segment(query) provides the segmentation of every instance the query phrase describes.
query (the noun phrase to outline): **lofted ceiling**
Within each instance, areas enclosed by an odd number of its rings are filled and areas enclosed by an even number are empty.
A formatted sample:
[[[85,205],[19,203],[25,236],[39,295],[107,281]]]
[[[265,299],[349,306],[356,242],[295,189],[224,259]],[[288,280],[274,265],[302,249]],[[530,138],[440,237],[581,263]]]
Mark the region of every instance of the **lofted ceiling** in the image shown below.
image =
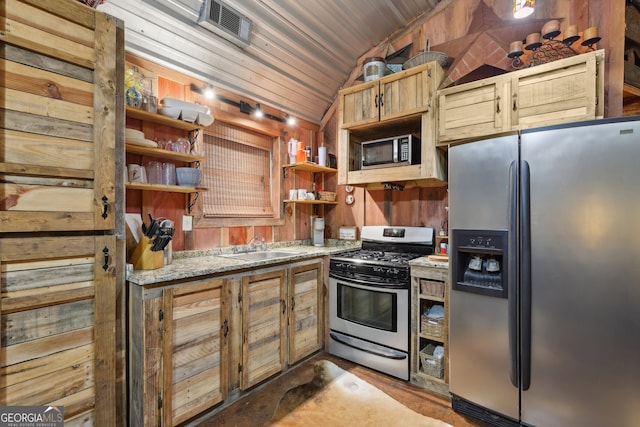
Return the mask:
[[[127,52],[183,73],[207,83],[318,124],[357,64],[360,57],[414,21],[428,15],[441,6],[440,0],[220,0],[253,22],[249,45],[231,42],[198,22],[199,9],[206,4],[206,0],[148,0],[132,2],[128,0],[109,0],[98,9],[125,21],[125,47]],[[441,0],[446,4],[452,0]]]

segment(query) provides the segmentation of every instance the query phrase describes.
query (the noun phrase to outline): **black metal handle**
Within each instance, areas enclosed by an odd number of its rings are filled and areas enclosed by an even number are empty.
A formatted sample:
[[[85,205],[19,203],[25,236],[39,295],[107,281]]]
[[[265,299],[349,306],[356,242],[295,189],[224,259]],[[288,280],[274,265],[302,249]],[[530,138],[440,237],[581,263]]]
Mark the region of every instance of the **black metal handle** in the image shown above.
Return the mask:
[[[518,172],[519,174],[518,161],[514,160],[510,165],[509,170],[509,179],[508,196],[509,200],[508,225],[508,238],[506,256],[508,256],[507,263],[508,313],[509,348],[510,358],[510,376],[511,382],[515,387],[519,387],[518,329],[518,303],[517,282],[518,284],[517,263],[518,225]]]
[[[102,267],[105,271],[107,271],[109,267],[109,250],[105,245],[105,247],[103,250],[104,259],[104,263]]]
[[[108,199],[106,195],[102,197],[103,210],[102,217],[104,219],[106,219],[108,215],[107,213],[108,209]]]
[[[521,359],[522,363],[521,384],[522,390],[528,390],[530,386],[531,372],[531,264],[531,229],[530,206],[530,170],[528,162],[522,160],[521,165],[521,220],[520,224],[521,244],[521,273],[520,271],[521,293],[520,309],[521,317]]]
[[[500,114],[500,96],[497,96],[496,99],[496,113]]]
[[[380,93],[379,100],[380,107],[381,109],[384,105],[384,101],[383,100],[384,94],[382,93]]]
[[[513,96],[513,111],[516,111],[517,109],[517,94],[514,93]]]
[[[281,299],[282,313],[283,315],[286,314],[286,301],[283,299]]]
[[[376,94],[374,98],[374,104],[376,108],[379,108],[378,101],[378,95]]]
[[[292,297],[291,300],[291,311],[294,311],[295,307],[295,297]]]
[[[223,336],[226,338],[228,336],[229,330],[229,324],[228,320],[225,319],[223,323],[224,331]]]

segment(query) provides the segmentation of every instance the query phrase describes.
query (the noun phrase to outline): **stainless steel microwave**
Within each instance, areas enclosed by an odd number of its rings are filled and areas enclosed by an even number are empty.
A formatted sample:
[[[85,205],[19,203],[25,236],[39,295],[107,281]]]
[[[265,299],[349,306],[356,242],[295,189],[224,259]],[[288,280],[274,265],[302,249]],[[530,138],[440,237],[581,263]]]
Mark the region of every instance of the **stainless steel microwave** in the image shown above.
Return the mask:
[[[361,169],[368,169],[420,164],[420,154],[421,150],[420,143],[420,139],[411,134],[363,142],[361,144]]]

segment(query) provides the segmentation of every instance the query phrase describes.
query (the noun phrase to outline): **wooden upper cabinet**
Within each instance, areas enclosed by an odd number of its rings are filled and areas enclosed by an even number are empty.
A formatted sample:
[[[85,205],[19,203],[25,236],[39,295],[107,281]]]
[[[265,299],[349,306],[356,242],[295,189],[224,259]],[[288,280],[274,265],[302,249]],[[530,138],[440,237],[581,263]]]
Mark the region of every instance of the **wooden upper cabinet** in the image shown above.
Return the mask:
[[[604,50],[598,50],[489,78],[445,89],[438,91],[438,145],[445,145],[506,132],[512,132],[529,128],[602,118],[604,114]]]
[[[459,140],[502,132],[510,129],[510,111],[508,103],[509,86],[510,82],[500,79],[486,79],[481,81],[471,83],[439,91],[438,100],[439,115],[438,126],[439,144],[453,140]]]
[[[352,126],[378,122],[379,118],[379,81],[372,81],[367,83],[359,85],[340,91],[340,125],[344,128]]]
[[[441,67],[436,61],[425,64],[378,79],[348,88],[340,91],[340,108],[339,115],[341,128],[348,128],[365,125],[427,111],[431,104],[435,105],[435,88],[432,82],[439,82],[443,72]]]
[[[380,80],[380,121],[387,120],[413,114],[420,113],[428,110],[432,103],[435,107],[435,90],[437,87],[431,82],[436,80],[436,75],[441,76],[443,72],[441,66],[436,62],[429,63],[396,73]]]
[[[0,232],[64,231],[77,230],[109,230],[115,228],[115,165],[116,115],[123,117],[124,102],[117,102],[118,80],[124,63],[113,59],[124,53],[117,48],[123,41],[116,38],[116,29],[122,22],[75,1],[53,2],[7,0],[5,7],[0,8],[0,15],[10,31],[0,32],[3,48],[0,54],[0,63],[3,73],[1,106],[4,118],[0,131]]]

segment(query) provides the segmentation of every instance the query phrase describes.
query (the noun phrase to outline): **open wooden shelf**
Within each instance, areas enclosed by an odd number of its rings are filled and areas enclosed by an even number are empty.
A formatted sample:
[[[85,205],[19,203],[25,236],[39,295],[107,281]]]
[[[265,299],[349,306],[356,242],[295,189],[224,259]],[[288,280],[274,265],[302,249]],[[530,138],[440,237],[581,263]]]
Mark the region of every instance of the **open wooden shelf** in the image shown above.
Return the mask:
[[[197,162],[206,160],[206,156],[201,156],[178,152],[175,152],[157,148],[141,146],[130,144],[126,144],[126,152],[136,154],[180,161],[187,162]]]
[[[157,113],[148,112],[143,110],[130,107],[126,107],[126,115],[129,117],[154,123],[184,130],[191,131],[204,128],[203,127],[194,122],[193,123],[171,118]]]
[[[182,186],[167,185],[127,182],[125,185],[127,189],[135,190],[152,191],[163,192],[186,193],[195,193],[207,190],[203,188],[198,188]]]
[[[339,203],[335,201],[333,201],[313,200],[284,200],[284,203],[308,204],[323,205],[335,205]]]
[[[302,163],[287,164],[282,167],[288,169],[294,169],[302,171],[312,172],[319,173],[336,173],[338,169],[331,168],[324,166],[319,165],[315,163],[309,162],[300,162]]]

